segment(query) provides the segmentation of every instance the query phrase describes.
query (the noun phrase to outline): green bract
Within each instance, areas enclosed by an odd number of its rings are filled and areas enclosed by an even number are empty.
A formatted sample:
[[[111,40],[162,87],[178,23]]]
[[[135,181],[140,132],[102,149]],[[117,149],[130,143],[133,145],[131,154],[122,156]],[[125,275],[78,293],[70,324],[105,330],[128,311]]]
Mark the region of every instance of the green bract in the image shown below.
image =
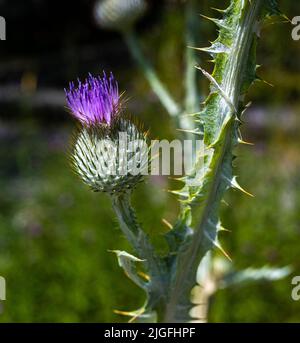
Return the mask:
[[[103,125],[83,126],[79,131],[74,140],[72,152],[72,163],[76,172],[87,185],[94,191],[106,192],[110,194],[122,193],[132,189],[143,180],[143,175],[147,172],[148,152],[148,148],[145,134],[134,124],[129,120],[121,118],[117,118],[109,125]]]

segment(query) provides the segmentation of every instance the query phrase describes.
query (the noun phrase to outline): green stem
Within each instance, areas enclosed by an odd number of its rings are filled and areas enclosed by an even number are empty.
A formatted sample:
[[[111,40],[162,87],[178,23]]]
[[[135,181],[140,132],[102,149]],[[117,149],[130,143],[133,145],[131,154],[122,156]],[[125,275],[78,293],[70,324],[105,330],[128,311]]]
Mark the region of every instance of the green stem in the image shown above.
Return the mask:
[[[141,49],[136,35],[132,29],[128,31],[124,32],[124,38],[133,57],[136,61],[144,73],[146,78],[151,86],[152,89],[159,99],[162,104],[168,112],[170,116],[174,117],[178,116],[182,112],[179,106],[172,97],[160,80],[151,64],[147,61]]]
[[[137,221],[135,213],[130,204],[130,195],[126,193],[119,195],[120,194],[111,196],[112,204],[113,208],[118,218],[120,225],[122,231],[129,242],[138,253],[140,252],[141,248],[138,244],[138,240],[137,238],[141,230]]]
[[[151,260],[155,255],[154,250],[147,236],[139,225],[137,220],[135,211],[132,207],[130,201],[130,193],[125,193],[116,195],[111,196],[113,208],[117,216],[122,230],[127,239],[142,259]]]
[[[200,219],[188,246],[179,252],[177,260],[177,272],[172,284],[170,295],[164,320],[167,322],[172,322],[188,320],[189,316],[188,314],[190,307],[190,292],[196,282],[196,273],[200,260],[213,245],[216,241],[218,227],[216,223],[220,202],[228,186],[228,180],[223,176],[231,173],[232,150],[236,144],[234,139],[237,128],[238,122],[236,121],[237,115],[233,108],[238,108],[243,84],[246,77],[247,69],[247,65],[254,39],[254,28],[260,16],[264,0],[254,0],[250,3],[245,4],[245,10],[242,6],[238,0],[234,2],[237,9],[242,8],[243,15],[238,17],[238,23],[236,29],[236,33],[230,47],[230,54],[226,57],[227,61],[226,68],[222,69],[221,84],[223,91],[230,102],[230,105],[221,93],[214,109],[223,122],[220,128],[216,133],[216,142],[207,174],[203,177],[207,180],[199,190],[199,194],[204,196],[200,205]]]
[[[113,208],[117,216],[122,231],[137,253],[139,258],[143,259],[146,269],[150,276],[149,287],[149,306],[153,306],[158,302],[160,298],[164,296],[167,280],[168,282],[168,275],[164,261],[157,255],[154,248],[149,239],[147,234],[141,228],[137,221],[136,214],[130,203],[130,192],[126,193],[111,196]]]

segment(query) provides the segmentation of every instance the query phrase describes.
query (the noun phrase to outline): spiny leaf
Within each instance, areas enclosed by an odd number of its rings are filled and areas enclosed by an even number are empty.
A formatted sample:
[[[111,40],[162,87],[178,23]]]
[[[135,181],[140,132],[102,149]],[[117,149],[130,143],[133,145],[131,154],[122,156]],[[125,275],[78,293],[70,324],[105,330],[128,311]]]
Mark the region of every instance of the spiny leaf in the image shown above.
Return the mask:
[[[117,256],[119,265],[124,271],[127,276],[136,284],[140,287],[146,290],[147,290],[147,283],[144,282],[138,275],[138,273],[136,269],[135,263],[140,262],[144,262],[144,260],[142,260],[124,251],[116,250],[112,250],[111,252],[115,253]]]
[[[182,311],[189,308],[189,293],[195,282],[195,276],[199,261],[214,245],[230,258],[218,242],[219,207],[226,190],[233,187],[249,195],[237,182],[232,172],[233,150],[242,140],[239,131],[242,113],[245,108],[243,103],[244,95],[255,80],[257,67],[256,58],[257,24],[267,16],[278,13],[276,0],[231,0],[229,7],[223,11],[223,19],[212,19],[220,29],[218,37],[212,44],[210,48],[198,49],[205,50],[213,55],[215,65],[211,75],[201,67],[197,67],[210,82],[210,93],[202,107],[201,111],[194,115],[195,127],[204,132],[203,138],[205,146],[209,151],[205,158],[195,164],[194,170],[189,175],[191,179],[202,170],[202,176],[198,185],[190,184],[188,176],[184,181],[185,183],[182,189],[176,192],[181,203],[181,212],[177,222],[168,236],[174,250],[174,242],[182,245],[175,246],[179,251],[173,259],[175,275],[172,281],[171,293],[168,300],[167,311],[167,320],[173,322],[188,318],[188,312],[184,315]],[[191,227],[195,227],[194,231],[190,234]],[[179,236],[179,240],[174,239]]]
[[[236,179],[236,176],[235,176],[230,180],[229,181],[231,186],[236,189],[247,195],[251,197],[254,197],[254,195],[252,195],[252,194],[248,192],[239,185]]]
[[[248,268],[244,270],[240,271],[234,271],[229,273],[224,276],[222,280],[220,280],[219,288],[223,289],[228,287],[232,285],[237,285],[244,284],[257,281],[276,281],[284,278],[292,273],[292,268],[288,266],[281,268],[277,268],[266,266],[258,269],[254,268]]]

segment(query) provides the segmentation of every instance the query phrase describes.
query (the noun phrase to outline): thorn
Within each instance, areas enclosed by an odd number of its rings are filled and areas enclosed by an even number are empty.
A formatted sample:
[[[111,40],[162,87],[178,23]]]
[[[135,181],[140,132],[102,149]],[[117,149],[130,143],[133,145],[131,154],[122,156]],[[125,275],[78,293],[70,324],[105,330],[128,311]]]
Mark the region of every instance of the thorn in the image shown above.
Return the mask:
[[[187,48],[188,48],[201,51],[205,51],[206,50],[202,50],[207,48],[202,48],[190,46],[187,46]]]
[[[145,312],[145,309],[143,308],[137,311],[126,311],[114,310],[113,312],[120,315],[132,317],[129,321],[129,323],[133,322],[135,320],[141,315]]]
[[[229,255],[222,247],[219,243],[216,243],[215,245],[223,254],[231,263],[232,261],[232,259]]]
[[[199,66],[196,66],[196,68],[200,70],[203,74],[205,76],[209,79],[212,84],[216,87],[227,103],[229,107],[233,110],[234,113],[237,113],[237,111],[234,105],[231,100],[218,83],[214,78],[212,75],[211,75],[206,71]]]
[[[227,30],[231,29],[230,28],[225,26],[224,24],[223,26],[222,20],[210,17],[200,14],[201,18],[202,16],[203,18],[213,22],[216,25],[221,28],[223,28]]]
[[[249,102],[245,105],[243,110],[241,111],[241,115],[240,116],[242,117],[248,109],[248,107],[249,109],[252,104],[251,100],[250,102]]]
[[[196,116],[201,114],[201,112],[195,112],[193,113],[186,113],[182,115],[181,114],[181,118],[192,118]]]
[[[248,192],[240,186],[236,180],[236,177],[232,177],[234,178],[230,181],[231,186],[236,189],[237,189],[243,193],[251,197],[254,197],[254,195],[252,195],[252,194]]]
[[[173,229],[173,225],[170,223],[164,218],[162,218],[162,223],[165,224],[171,231]]]
[[[149,275],[145,273],[141,272],[143,271],[139,271],[136,273],[147,281],[150,281],[151,279]]]
[[[125,316],[129,316],[131,317],[133,316],[133,312],[128,311],[114,310],[112,311],[116,314],[117,314]]]
[[[224,53],[228,54],[230,52],[230,48],[229,48],[225,45],[219,42],[212,42],[211,45],[212,46],[200,48],[196,47],[192,47],[193,49],[201,51],[210,54],[214,59],[215,55]]]
[[[225,9],[220,9],[213,7],[211,7],[211,9],[216,11],[220,13],[226,13],[227,10],[226,9],[224,10]]]
[[[217,231],[218,232],[223,231],[230,232],[231,232],[231,231],[223,227],[220,221],[216,224],[212,223],[214,222],[209,219],[208,222],[208,223],[214,230],[216,227]]]
[[[182,193],[181,190],[176,190],[178,191],[174,190],[166,190],[167,192],[172,194],[186,198],[188,198],[188,194],[186,193]]]
[[[220,227],[218,230],[218,232],[227,232],[231,233],[232,231],[227,229],[223,227]]]
[[[211,238],[207,231],[204,232],[206,233],[204,233],[206,237],[207,237],[210,242],[212,242],[215,247],[219,249],[230,262],[232,262],[232,260],[228,253],[223,249],[219,242]]]
[[[132,261],[137,262],[143,262],[146,260],[138,258],[132,255],[130,255],[123,251],[117,250],[112,250],[108,249],[107,251],[111,253],[113,253],[117,255],[117,257],[124,256],[126,253],[126,256],[131,258]]]
[[[288,17],[283,13],[280,13],[280,16],[288,22],[288,23],[293,24],[293,20]]]
[[[247,145],[254,146],[254,143],[249,142],[242,140],[244,139],[239,138],[238,141],[239,144]]]
[[[197,135],[202,136],[204,133],[200,131],[192,130],[183,129],[177,128],[176,130],[181,132],[194,134]]]
[[[213,21],[211,20],[215,20],[217,19],[213,18],[207,16],[200,13],[199,15],[205,19],[209,20]]]
[[[218,232],[224,231],[222,232],[231,232],[231,230],[229,230],[223,227],[220,221],[219,222],[217,226],[217,228]]]
[[[255,76],[255,80],[253,81],[262,82],[273,88],[275,87],[274,85],[263,79],[257,75]]]
[[[141,310],[133,311],[127,311],[117,310],[113,310],[114,313],[126,316],[134,317],[135,316],[138,314],[139,315],[143,313],[144,313],[145,310],[143,309],[139,309]]]
[[[263,79],[261,79],[262,82],[271,87],[274,88],[275,86],[271,83]]]
[[[229,202],[226,202],[223,198],[221,202],[228,207],[229,207],[231,206],[227,203]]]

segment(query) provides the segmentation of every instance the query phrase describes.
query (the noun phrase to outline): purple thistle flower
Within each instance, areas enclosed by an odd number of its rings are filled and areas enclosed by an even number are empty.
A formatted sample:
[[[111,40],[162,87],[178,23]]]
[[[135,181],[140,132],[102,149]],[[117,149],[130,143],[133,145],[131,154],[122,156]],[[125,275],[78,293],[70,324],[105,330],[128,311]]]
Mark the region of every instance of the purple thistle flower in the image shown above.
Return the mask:
[[[82,83],[78,78],[78,87],[75,86],[74,82],[70,82],[69,86],[69,90],[65,90],[66,97],[68,105],[74,117],[84,124],[91,125],[97,124],[99,123],[110,124],[112,120],[118,113],[120,109],[120,97],[118,88],[118,84],[111,72],[109,78],[103,71],[103,76],[93,77],[90,73],[86,80]]]

